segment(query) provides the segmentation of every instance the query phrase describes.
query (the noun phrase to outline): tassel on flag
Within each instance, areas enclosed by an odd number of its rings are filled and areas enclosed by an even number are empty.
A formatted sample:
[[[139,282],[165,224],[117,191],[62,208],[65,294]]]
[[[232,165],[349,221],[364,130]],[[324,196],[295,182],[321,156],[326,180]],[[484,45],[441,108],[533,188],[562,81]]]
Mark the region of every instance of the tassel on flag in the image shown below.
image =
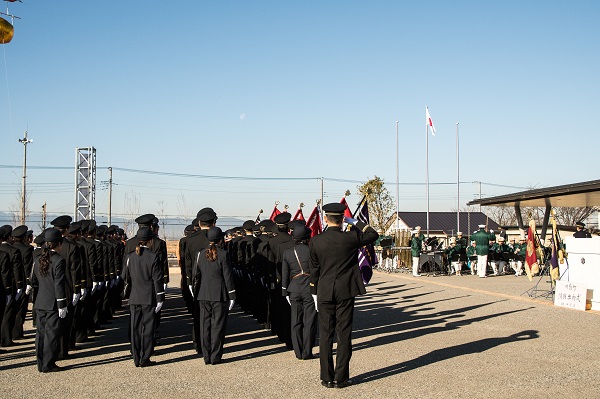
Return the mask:
[[[320,215],[318,205],[316,205],[306,222],[306,226],[311,230],[311,237],[313,237],[322,232],[322,228]]]
[[[274,221],[274,219],[277,215],[281,214],[281,210],[280,212],[277,207],[279,202],[277,201],[275,204],[274,208],[270,217],[270,220],[273,221]]]
[[[432,132],[432,135],[435,136],[436,132],[436,130],[429,112],[428,107],[426,107],[426,125],[430,127]]]
[[[378,264],[378,260],[376,256],[374,246],[373,244],[369,244],[358,249],[358,258],[361,275],[365,284],[368,284],[373,274],[372,267],[377,264]],[[356,215],[356,219],[366,224],[369,224],[368,201],[365,199],[359,211]]]

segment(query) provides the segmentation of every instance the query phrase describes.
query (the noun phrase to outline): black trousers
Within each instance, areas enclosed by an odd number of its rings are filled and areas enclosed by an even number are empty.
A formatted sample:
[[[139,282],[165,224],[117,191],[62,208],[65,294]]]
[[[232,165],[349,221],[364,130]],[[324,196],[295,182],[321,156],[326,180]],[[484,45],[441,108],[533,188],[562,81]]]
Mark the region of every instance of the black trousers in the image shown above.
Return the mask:
[[[69,356],[69,353],[71,332],[73,328],[75,312],[75,308],[72,303],[68,297],[67,314],[61,321],[61,336],[59,342],[59,351],[58,355],[60,360],[65,359]]]
[[[194,300],[192,307],[192,341],[194,349],[200,354],[202,353],[201,326],[200,323],[200,307],[198,301]]]
[[[205,362],[215,364],[220,362],[222,358],[228,311],[228,302],[199,301],[200,312],[201,334],[202,350]]]
[[[312,356],[312,349],[316,343],[317,325],[317,313],[314,305],[314,301],[310,293],[294,293],[290,293],[291,311],[291,341],[295,354],[298,359],[307,359]]]
[[[4,316],[2,322],[0,326],[1,344],[3,346],[9,346],[13,343],[12,339],[13,329],[15,325],[15,321],[16,315],[18,308],[18,304],[15,300],[15,295],[12,295],[10,303],[6,305],[4,312]]]
[[[36,337],[35,342],[38,371],[47,371],[55,367],[55,362],[58,356],[59,347],[59,343],[61,336],[60,320],[57,309],[52,311],[36,309],[36,315],[37,319],[36,326]]]
[[[26,295],[24,289],[21,295],[15,306],[17,306],[15,318],[15,324],[13,328],[12,333],[13,338],[23,338],[23,325],[25,321],[29,303],[30,295]]]
[[[155,305],[130,305],[131,329],[131,337],[132,353],[135,365],[146,363],[150,358],[154,350],[154,341],[153,343],[155,327]]]
[[[337,302],[318,302],[318,311],[320,339],[320,370],[321,380],[329,382],[335,381],[339,382],[349,380],[349,364],[352,353],[351,336],[355,298],[351,298]],[[337,346],[336,363],[334,369],[333,356],[333,349],[334,333],[337,338]]]

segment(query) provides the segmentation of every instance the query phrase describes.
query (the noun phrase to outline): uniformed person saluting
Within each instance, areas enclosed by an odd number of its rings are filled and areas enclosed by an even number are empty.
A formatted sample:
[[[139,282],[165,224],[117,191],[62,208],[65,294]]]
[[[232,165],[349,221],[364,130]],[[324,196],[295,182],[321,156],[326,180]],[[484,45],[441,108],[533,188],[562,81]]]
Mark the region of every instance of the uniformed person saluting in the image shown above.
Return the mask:
[[[147,367],[156,364],[149,359],[154,350],[154,336],[156,325],[155,314],[161,310],[164,300],[163,270],[159,255],[148,248],[148,243],[152,241],[154,234],[150,227],[144,226],[139,229],[136,235],[137,243],[135,250],[127,255],[122,277],[126,286],[130,287],[129,301],[131,316],[131,340],[133,360],[136,367]]]
[[[380,236],[373,228],[355,219],[343,217],[345,205],[338,203],[332,203],[322,206],[328,227],[326,231],[312,238],[309,246],[311,291],[319,316],[320,346],[320,375],[322,385],[328,388],[343,388],[353,384],[349,378],[349,363],[351,356],[351,335],[355,297],[366,293],[359,268],[357,252],[360,247],[373,243]],[[333,361],[333,339],[337,332],[337,352],[335,369]],[[344,221],[357,227],[348,232],[342,232],[342,225]]]
[[[54,372],[64,370],[55,364],[59,353],[59,342],[61,338],[60,329],[61,331],[60,319],[64,319],[67,314],[67,306],[68,300],[67,295],[65,269],[65,259],[57,253],[61,249],[63,237],[59,230],[50,228],[44,234],[45,242],[41,255],[35,259],[31,281],[33,289],[37,291],[34,307],[36,311],[36,355],[38,371],[43,372]]]
[[[591,238],[591,234],[585,229],[585,223],[584,223],[580,221],[575,224],[576,226],[576,231],[573,235],[573,237],[578,238]]]

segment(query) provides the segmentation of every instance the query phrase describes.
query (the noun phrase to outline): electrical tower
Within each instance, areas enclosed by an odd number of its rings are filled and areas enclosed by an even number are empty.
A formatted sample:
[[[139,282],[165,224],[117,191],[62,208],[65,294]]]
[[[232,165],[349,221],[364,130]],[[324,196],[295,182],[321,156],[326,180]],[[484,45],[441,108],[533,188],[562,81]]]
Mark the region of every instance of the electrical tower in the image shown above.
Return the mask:
[[[96,149],[93,147],[87,147],[85,148],[76,148],[76,167],[75,212],[74,221],[89,219],[95,219],[95,202],[96,180]]]

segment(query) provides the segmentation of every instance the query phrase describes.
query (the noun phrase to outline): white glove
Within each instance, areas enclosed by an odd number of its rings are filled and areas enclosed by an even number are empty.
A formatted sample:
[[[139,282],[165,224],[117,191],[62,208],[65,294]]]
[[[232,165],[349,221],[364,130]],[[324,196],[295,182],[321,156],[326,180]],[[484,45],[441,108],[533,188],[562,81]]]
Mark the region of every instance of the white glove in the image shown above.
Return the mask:
[[[166,292],[168,284],[166,283],[164,283],[164,292]]]
[[[10,302],[12,298],[12,296],[10,295],[6,295],[6,304],[7,306]]]
[[[493,234],[495,232],[493,230],[489,230],[491,231],[489,232]]]
[[[99,283],[97,282],[93,282],[92,290],[92,294],[98,289]]]
[[[235,301],[236,300],[232,299],[231,298],[228,310],[231,311],[235,303]]]
[[[59,308],[58,310],[59,314],[59,318],[65,318],[68,312],[67,306],[63,308]]]
[[[72,301],[73,307],[74,305],[75,307],[78,302],[80,298],[80,294],[79,293],[75,293],[74,295],[73,293],[73,297]]]
[[[18,301],[21,296],[22,292],[23,292],[22,288],[18,288],[16,293],[15,300]]]
[[[188,285],[189,290],[192,296],[194,295],[193,289],[192,285]]]
[[[157,302],[156,308],[155,309],[155,313],[157,313],[162,309],[163,303],[164,302]]]
[[[286,299],[289,305],[291,306],[291,301],[289,296],[286,296]]]
[[[317,295],[313,295],[311,294],[313,298],[315,307],[315,309],[318,313],[317,299]]]
[[[28,295],[31,293],[32,287],[31,285],[27,285],[26,287],[25,294]]]
[[[348,217],[344,217],[344,222],[349,223],[347,224],[355,225],[358,221],[357,219]]]
[[[82,288],[81,291],[80,300],[83,300],[85,297],[87,293],[87,289],[86,288]]]

